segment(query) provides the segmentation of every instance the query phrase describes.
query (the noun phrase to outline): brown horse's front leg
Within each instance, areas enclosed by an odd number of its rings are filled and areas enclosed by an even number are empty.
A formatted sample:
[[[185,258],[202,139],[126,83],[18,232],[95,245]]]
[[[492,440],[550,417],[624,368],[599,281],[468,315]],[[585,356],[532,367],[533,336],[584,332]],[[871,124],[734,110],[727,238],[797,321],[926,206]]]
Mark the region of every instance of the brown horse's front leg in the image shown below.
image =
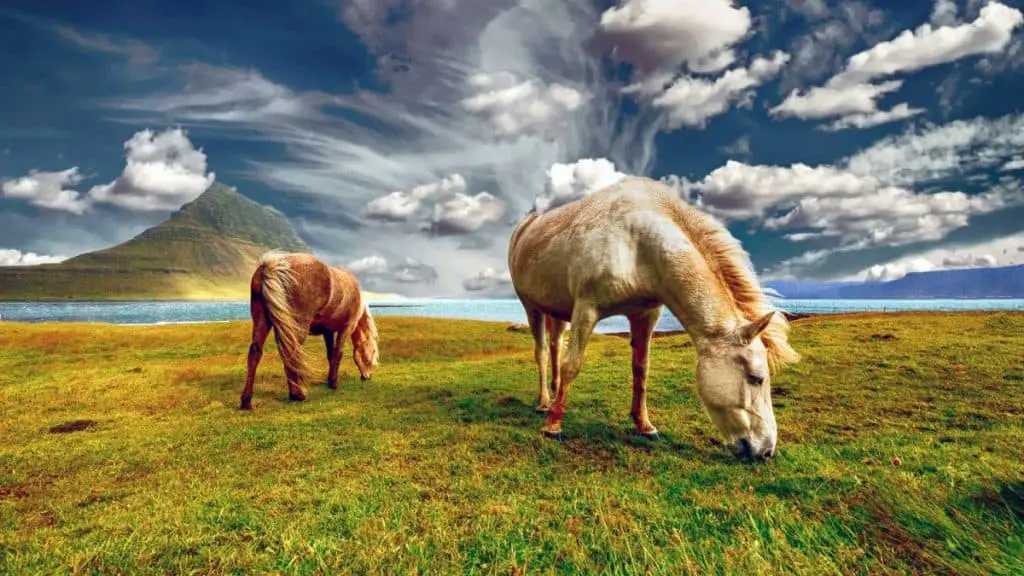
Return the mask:
[[[269,328],[261,300],[254,300],[251,304],[251,313],[253,324],[251,343],[248,351],[247,370],[245,385],[241,398],[240,409],[245,410],[251,410],[251,401],[253,394],[255,375],[262,356],[263,347],[269,332]]]
[[[655,439],[659,438],[658,430],[650,423],[647,407],[647,377],[649,365],[649,350],[651,339],[661,311],[661,307],[629,317],[631,337],[632,358],[633,394],[631,413],[637,433],[650,439]]]
[[[333,389],[338,389],[338,373],[340,364],[343,354],[343,341],[344,330],[334,332],[326,333],[324,337],[327,347],[329,368],[328,373],[328,388]]]
[[[560,365],[560,382],[553,405],[548,413],[542,432],[545,436],[561,440],[561,427],[568,392],[573,382],[578,375],[582,367],[584,352],[589,339],[599,319],[598,309],[595,305],[584,301],[577,301],[574,306],[571,323],[568,346],[565,358]]]

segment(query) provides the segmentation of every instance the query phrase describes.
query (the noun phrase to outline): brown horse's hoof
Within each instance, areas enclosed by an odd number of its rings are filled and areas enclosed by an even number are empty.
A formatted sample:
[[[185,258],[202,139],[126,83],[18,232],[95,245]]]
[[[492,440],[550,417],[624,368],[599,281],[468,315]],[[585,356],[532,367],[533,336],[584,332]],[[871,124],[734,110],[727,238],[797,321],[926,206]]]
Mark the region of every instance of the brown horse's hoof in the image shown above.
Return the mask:
[[[240,404],[240,410],[247,410],[251,411],[252,409],[251,403],[251,399],[249,398],[242,398]]]
[[[328,388],[333,390],[338,388],[338,383],[336,382],[328,382]]]
[[[560,442],[564,441],[564,437],[561,431],[556,432],[542,431],[543,437]]]
[[[550,410],[550,406],[538,405],[535,409],[537,413],[546,413]]]
[[[649,440],[653,441],[657,441],[661,439],[660,435],[658,431],[654,431],[652,432],[638,432],[638,436],[639,435]]]

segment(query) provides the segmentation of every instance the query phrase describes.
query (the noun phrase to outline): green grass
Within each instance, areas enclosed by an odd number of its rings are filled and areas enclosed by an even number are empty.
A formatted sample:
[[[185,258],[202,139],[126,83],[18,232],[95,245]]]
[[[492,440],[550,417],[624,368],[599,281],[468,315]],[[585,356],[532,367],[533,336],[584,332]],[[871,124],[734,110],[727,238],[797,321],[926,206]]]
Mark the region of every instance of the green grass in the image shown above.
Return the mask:
[[[648,404],[661,441],[633,437],[630,416],[630,365],[627,339],[595,336],[571,394],[562,444],[541,438],[530,337],[499,324],[379,317],[382,363],[371,382],[360,382],[347,348],[338,391],[315,382],[306,403],[288,403],[281,365],[271,343],[260,368],[252,413],[237,411],[249,334],[248,323],[153,327],[0,324],[0,573],[296,573],[545,574],[549,573],[680,574],[1024,574],[1024,376],[1024,315],[1009,313],[913,314],[809,318],[794,323],[793,341],[805,359],[776,376],[774,400],[780,432],[778,457],[763,465],[740,464],[722,447],[694,392],[692,347],[684,334],[655,340]],[[307,346],[322,359],[322,342],[311,338]],[[49,432],[59,424],[76,431]]]

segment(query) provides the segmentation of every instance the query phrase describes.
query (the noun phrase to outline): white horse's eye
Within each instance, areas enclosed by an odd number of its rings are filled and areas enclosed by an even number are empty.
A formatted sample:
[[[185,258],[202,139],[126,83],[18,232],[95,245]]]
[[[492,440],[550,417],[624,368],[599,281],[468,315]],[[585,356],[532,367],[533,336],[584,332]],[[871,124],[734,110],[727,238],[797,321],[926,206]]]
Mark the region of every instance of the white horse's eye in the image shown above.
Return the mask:
[[[755,374],[751,374],[747,373],[746,377],[748,384],[755,386],[759,386],[763,384],[765,378],[761,375]]]

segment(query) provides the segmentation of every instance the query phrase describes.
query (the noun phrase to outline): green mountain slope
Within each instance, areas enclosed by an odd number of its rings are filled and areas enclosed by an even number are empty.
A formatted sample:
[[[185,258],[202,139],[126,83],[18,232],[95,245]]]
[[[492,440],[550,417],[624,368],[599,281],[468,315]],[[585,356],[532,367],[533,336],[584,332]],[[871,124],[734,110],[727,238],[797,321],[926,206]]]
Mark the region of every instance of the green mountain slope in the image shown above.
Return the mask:
[[[80,255],[57,264],[34,266],[0,267],[0,300],[120,300],[165,299],[247,299],[249,279],[262,254],[270,249],[304,252],[312,251],[296,233],[287,219],[277,210],[251,201],[232,189],[217,183],[166,220],[123,243],[110,248]]]

